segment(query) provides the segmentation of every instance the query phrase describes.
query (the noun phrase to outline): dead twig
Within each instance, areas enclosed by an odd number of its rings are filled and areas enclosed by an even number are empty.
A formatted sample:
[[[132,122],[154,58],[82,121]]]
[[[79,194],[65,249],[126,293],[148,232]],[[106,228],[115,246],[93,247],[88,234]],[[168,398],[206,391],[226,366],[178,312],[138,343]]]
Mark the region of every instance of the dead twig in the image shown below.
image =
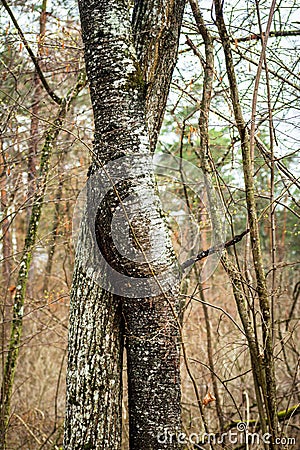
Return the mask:
[[[220,252],[225,248],[227,248],[241,241],[244,236],[249,233],[249,229],[244,230],[241,234],[235,236],[231,239],[225,242],[209,248],[210,249],[204,250],[194,257],[191,258],[184,262],[181,266],[182,270],[184,271],[189,267],[199,261],[215,253]]]

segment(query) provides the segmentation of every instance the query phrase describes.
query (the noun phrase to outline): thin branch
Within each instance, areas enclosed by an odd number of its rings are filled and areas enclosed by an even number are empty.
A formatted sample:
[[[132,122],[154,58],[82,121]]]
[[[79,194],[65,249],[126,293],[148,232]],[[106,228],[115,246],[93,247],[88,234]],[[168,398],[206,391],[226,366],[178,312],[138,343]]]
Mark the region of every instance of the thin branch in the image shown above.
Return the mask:
[[[198,261],[199,261],[215,253],[220,252],[225,248],[227,248],[241,241],[244,236],[249,233],[249,229],[247,229],[240,234],[235,236],[231,239],[227,241],[224,243],[208,248],[210,249],[204,250],[194,257],[191,258],[184,262],[181,266],[182,270],[184,271],[189,267]]]
[[[231,48],[233,52],[240,56],[240,58],[241,58],[247,61],[256,66],[258,66],[259,62],[253,59],[248,56],[247,48],[242,48],[243,52],[243,54],[240,47],[238,47],[232,46]],[[270,67],[268,72],[274,76],[274,78],[277,78],[287,84],[294,88],[294,89],[298,91],[300,90],[300,86],[292,82],[290,79],[285,77],[279,73],[279,70],[272,70]],[[263,67],[264,69],[264,64]]]
[[[40,67],[37,59],[32,50],[21,29],[11,9],[6,0],[1,0],[3,5],[10,17],[14,25],[17,30],[22,41],[33,63],[41,81],[45,89],[54,102],[60,105],[62,103],[63,99],[56,95],[49,85]]]
[[[220,311],[231,320],[234,324],[245,337],[246,335],[244,331],[231,315],[225,310],[221,307],[205,301],[201,299],[194,296],[192,298],[193,300],[202,304]],[[190,298],[190,296],[188,295],[181,294],[182,296]]]
[[[264,269],[260,239],[259,226],[257,216],[257,206],[255,200],[255,191],[253,169],[254,143],[255,144],[253,123],[255,119],[257,96],[257,90],[263,62],[263,56],[266,49],[267,39],[264,40],[257,73],[252,104],[252,123],[250,137],[248,133],[240,102],[240,98],[234,65],[230,39],[224,19],[223,12],[223,4],[218,0],[214,0],[216,18],[216,22],[224,53],[233,109],[237,127],[240,135],[247,208],[251,241],[251,247],[257,284],[257,289],[262,317],[262,334],[264,342],[264,366],[262,384],[262,388],[270,431],[274,442],[277,436],[278,430],[275,372],[273,350],[273,343],[271,329],[271,314],[269,297]],[[274,0],[273,0],[269,15],[267,29],[267,34],[269,34],[272,17],[274,10]],[[259,413],[264,434],[266,431],[266,424],[262,409]],[[276,444],[271,444],[270,448],[277,448]]]
[[[266,49],[274,12],[276,4],[276,0],[273,0],[271,5],[266,31],[265,33],[261,33],[265,36],[261,36],[262,44],[262,48],[258,65],[257,69],[257,73],[255,79],[255,83],[253,93],[252,105],[251,114],[250,142],[250,147],[251,165],[253,165],[254,156],[255,138],[256,116],[257,105],[258,97],[258,92],[262,70],[263,68],[263,63],[266,63],[265,59]]]
[[[276,37],[285,37],[300,36],[300,30],[299,29],[297,30],[274,31],[270,31],[268,36],[271,38]],[[254,33],[247,36],[239,38],[234,38],[233,37],[232,42],[236,43],[243,42],[251,41],[252,40],[256,40],[256,41],[260,40],[263,35],[263,37],[265,36],[264,32],[262,36],[262,34],[258,33],[259,34]]]
[[[300,189],[300,185],[299,181],[289,170],[279,159],[280,158],[275,158],[275,166],[276,164],[278,170],[280,171],[290,180]],[[255,136],[255,142],[258,149],[268,160],[272,160],[272,156],[271,154],[264,144],[258,137],[259,136]]]
[[[293,303],[291,309],[289,313],[288,319],[286,321],[286,331],[288,330],[289,324],[293,316],[294,311],[299,297],[300,295],[300,281],[296,283],[296,284],[293,291]]]

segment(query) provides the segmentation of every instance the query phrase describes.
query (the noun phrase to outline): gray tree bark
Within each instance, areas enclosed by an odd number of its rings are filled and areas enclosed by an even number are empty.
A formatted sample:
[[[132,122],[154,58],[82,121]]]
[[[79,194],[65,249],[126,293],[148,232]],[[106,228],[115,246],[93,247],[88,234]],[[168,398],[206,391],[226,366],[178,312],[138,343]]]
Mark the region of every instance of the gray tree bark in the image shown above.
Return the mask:
[[[87,72],[89,80],[95,123],[94,160],[87,189],[87,201],[78,242],[71,300],[66,415],[64,449],[119,449],[121,445],[121,405],[123,336],[127,345],[130,431],[130,449],[178,449],[177,441],[160,443],[157,434],[167,428],[171,435],[180,429],[179,331],[177,326],[176,307],[180,273],[163,217],[153,175],[150,155],[155,145],[162,118],[177,52],[178,39],[184,1],[162,1],[136,2],[132,28],[127,1],[122,0],[79,0]],[[140,37],[150,24],[154,31],[148,34],[153,43],[146,59]],[[173,5],[170,10],[152,9],[155,4],[161,8]],[[171,11],[176,11],[176,20],[171,21]],[[172,39],[168,39],[168,27],[172,29]],[[165,54],[162,46],[170,43]],[[159,46],[160,65],[157,60],[157,50]],[[133,27],[135,31],[136,50],[134,44]],[[153,27],[157,18],[159,28]],[[167,67],[168,73],[159,73]],[[148,80],[161,79],[160,83]],[[150,79],[151,60],[153,72]],[[148,46],[149,40],[143,42]]]
[[[156,145],[163,119],[172,76],[176,63],[179,38],[185,4],[185,0],[136,0],[134,7],[132,24],[134,41],[137,55],[146,85],[145,100],[146,98],[146,114],[148,129],[151,151],[155,150]]]

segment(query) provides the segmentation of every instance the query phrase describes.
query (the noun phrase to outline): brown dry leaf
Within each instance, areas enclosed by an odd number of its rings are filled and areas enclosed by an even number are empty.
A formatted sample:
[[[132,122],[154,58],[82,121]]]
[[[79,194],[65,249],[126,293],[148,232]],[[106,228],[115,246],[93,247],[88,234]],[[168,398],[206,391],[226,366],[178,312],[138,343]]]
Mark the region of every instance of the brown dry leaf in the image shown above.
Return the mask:
[[[13,294],[15,292],[16,288],[16,286],[14,285],[12,285],[8,287],[8,291],[12,293]]]
[[[209,391],[208,391],[204,398],[202,402],[203,405],[206,406],[210,403],[216,400],[216,399],[213,394]]]

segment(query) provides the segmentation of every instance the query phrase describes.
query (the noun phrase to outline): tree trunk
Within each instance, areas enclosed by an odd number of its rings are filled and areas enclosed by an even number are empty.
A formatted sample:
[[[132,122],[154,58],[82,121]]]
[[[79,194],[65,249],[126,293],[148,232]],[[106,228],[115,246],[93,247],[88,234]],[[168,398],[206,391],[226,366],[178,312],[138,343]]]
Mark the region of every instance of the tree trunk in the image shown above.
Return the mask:
[[[38,150],[39,136],[39,118],[40,102],[42,94],[42,87],[39,75],[36,69],[34,70],[33,85],[33,95],[32,102],[33,100],[30,132],[30,136],[28,154],[28,192],[29,206],[27,209],[27,218],[29,223],[32,206],[33,196],[36,189],[36,176],[37,178],[36,162]],[[47,4],[47,0],[42,1],[39,23],[38,45],[37,60],[40,65],[43,49],[43,42],[45,38],[47,17],[46,12]]]
[[[134,40],[138,61],[139,61],[145,83],[146,114],[150,144],[151,151],[155,150],[156,145],[163,119],[173,73],[177,58],[178,45],[185,3],[185,0],[135,0],[133,15],[133,32]]]
[[[18,272],[16,290],[13,305],[13,316],[10,331],[10,339],[7,352],[1,387],[0,412],[0,450],[6,450],[6,438],[10,415],[11,400],[13,391],[14,380],[20,345],[23,326],[24,306],[28,277],[32,256],[32,252],[36,242],[38,227],[43,205],[51,158],[52,150],[65,118],[69,107],[85,84],[85,78],[81,74],[74,88],[70,90],[63,102],[53,123],[46,133],[45,140],[41,154],[39,173],[36,192],[34,193],[33,205],[27,231]]]
[[[43,293],[47,293],[52,270],[53,263],[56,246],[57,242],[60,220],[62,214],[61,207],[61,202],[63,191],[63,186],[64,182],[63,177],[63,173],[62,161],[59,167],[59,182],[57,190],[55,196],[55,209],[52,224],[50,243],[48,251],[47,260],[44,277],[43,289]]]
[[[122,1],[79,1],[86,62],[95,122],[94,160],[87,189],[87,206],[83,217],[76,257],[76,266],[71,297],[71,306],[67,384],[67,410],[65,434],[65,449],[117,449],[121,447],[120,428],[121,406],[121,371],[123,320],[127,346],[130,431],[130,449],[180,448],[178,442],[159,443],[157,434],[165,429],[174,434],[180,429],[179,331],[177,325],[176,305],[180,273],[163,217],[153,175],[146,116],[147,77],[137,58],[127,3]],[[173,41],[172,69],[176,58],[179,28],[177,24],[177,38]],[[162,74],[161,89],[169,90],[171,71],[167,78]],[[158,107],[162,115],[165,105],[165,99]],[[152,93],[152,99],[160,93],[157,87]],[[152,128],[155,136],[159,127]],[[136,9],[142,6],[140,2],[136,2]],[[180,1],[181,9],[182,15],[184,2]]]
[[[65,423],[64,448],[72,450],[93,449],[107,449],[116,450],[121,448],[121,400],[122,350],[123,346],[120,304],[111,293],[104,291],[84,273],[78,263],[73,276],[73,290],[71,294],[71,301],[67,387],[67,413]]]
[[[4,285],[7,288],[9,284],[10,277],[12,269],[11,259],[12,253],[11,235],[10,228],[10,223],[7,217],[8,209],[7,186],[7,175],[6,171],[7,169],[4,156],[4,151],[2,147],[2,139],[0,139],[0,164],[1,168],[0,179],[0,186],[1,198],[0,202],[1,206],[1,213],[3,214],[3,218],[1,223],[2,235],[3,236],[2,241],[3,267],[2,269]]]
[[[233,109],[235,118],[241,141],[245,190],[249,225],[251,241],[251,247],[257,284],[256,288],[262,317],[263,350],[263,362],[265,382],[264,396],[269,428],[272,438],[271,449],[278,447],[276,441],[278,434],[277,400],[276,395],[276,383],[272,333],[272,322],[269,293],[268,292],[263,262],[259,230],[259,225],[256,202],[254,192],[253,157],[250,139],[240,104],[239,95],[232,54],[230,40],[224,20],[222,6],[219,0],[214,0],[216,16],[216,22],[218,29],[224,52]]]

